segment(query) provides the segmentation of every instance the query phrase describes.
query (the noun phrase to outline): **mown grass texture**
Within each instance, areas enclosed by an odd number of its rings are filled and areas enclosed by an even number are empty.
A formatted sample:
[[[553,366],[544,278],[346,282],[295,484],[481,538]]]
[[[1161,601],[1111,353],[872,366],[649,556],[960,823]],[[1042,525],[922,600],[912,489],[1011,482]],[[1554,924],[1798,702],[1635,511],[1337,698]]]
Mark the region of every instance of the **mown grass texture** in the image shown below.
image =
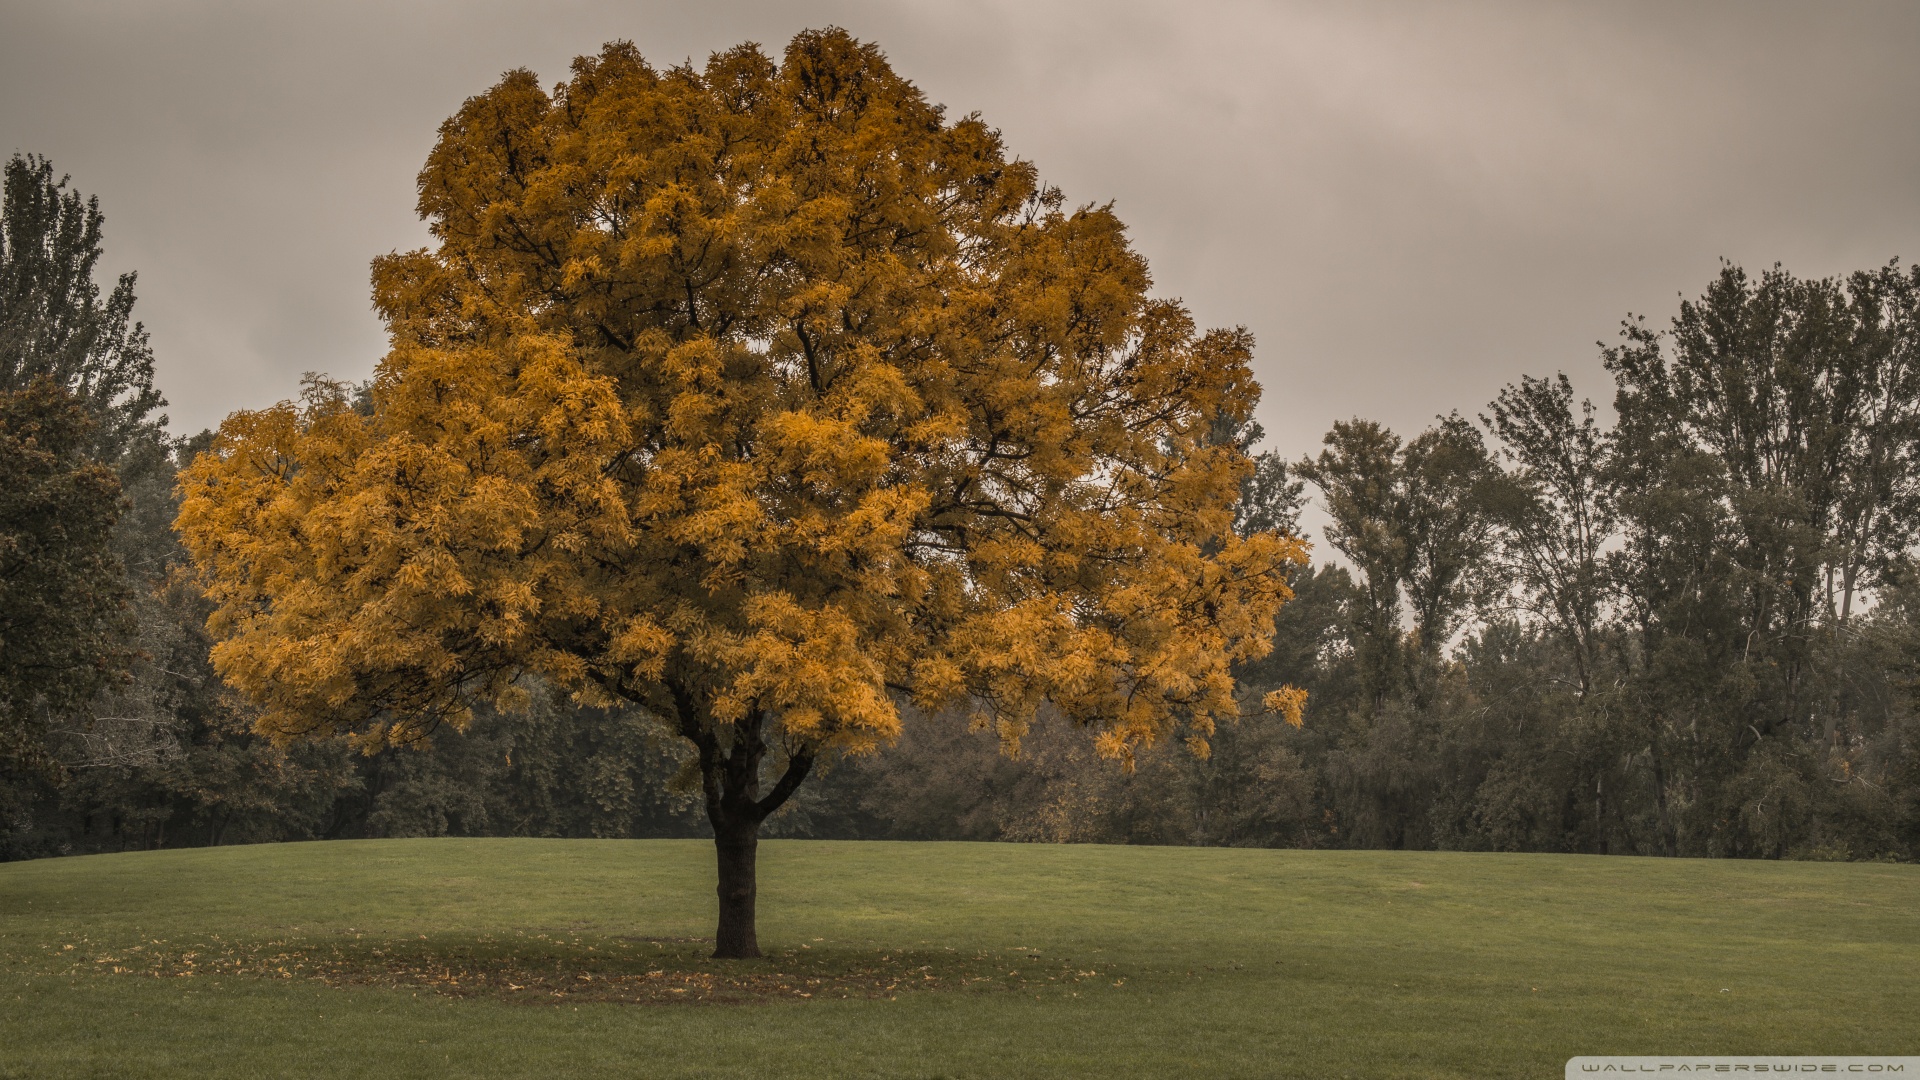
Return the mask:
[[[713,903],[711,846],[697,841],[494,840],[342,842],[123,854],[0,865],[0,1076],[1161,1077],[1551,1077],[1572,1054],[1920,1054],[1920,867],[1516,855],[776,841],[761,847],[761,962],[705,960]]]

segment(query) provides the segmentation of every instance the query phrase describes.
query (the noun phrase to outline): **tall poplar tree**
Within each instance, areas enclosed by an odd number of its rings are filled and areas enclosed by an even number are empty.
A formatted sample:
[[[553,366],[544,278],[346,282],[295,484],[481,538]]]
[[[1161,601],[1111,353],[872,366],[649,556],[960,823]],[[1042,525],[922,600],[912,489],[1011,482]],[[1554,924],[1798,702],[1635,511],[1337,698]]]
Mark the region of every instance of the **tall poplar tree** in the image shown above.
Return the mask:
[[[132,654],[125,642],[130,628],[123,561],[114,541],[123,517],[122,479],[165,457],[157,409],[163,403],[152,385],[152,358],[144,329],[132,319],[134,276],[125,274],[104,299],[96,280],[103,218],[96,201],[70,189],[45,158],[15,154],[6,162],[0,198],[0,762],[44,774],[52,763],[46,740],[50,721],[70,715],[122,673]],[[0,801],[19,798],[21,778],[0,777]]]

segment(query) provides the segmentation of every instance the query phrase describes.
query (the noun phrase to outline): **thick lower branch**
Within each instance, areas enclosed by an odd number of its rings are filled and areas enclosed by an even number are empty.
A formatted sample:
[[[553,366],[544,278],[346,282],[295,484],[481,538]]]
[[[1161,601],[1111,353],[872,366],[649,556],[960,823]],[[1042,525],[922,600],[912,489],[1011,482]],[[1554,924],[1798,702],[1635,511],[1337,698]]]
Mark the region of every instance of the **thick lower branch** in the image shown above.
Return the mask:
[[[770,793],[756,804],[762,819],[776,812],[794,793],[809,774],[814,758],[811,753],[803,753],[790,757],[787,768]]]

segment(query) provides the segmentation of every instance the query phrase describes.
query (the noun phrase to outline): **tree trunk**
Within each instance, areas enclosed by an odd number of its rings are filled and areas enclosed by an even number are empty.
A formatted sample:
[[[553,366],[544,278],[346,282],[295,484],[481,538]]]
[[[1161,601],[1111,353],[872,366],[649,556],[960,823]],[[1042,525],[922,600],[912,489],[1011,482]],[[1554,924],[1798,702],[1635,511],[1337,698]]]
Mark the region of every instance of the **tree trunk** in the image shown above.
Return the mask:
[[[758,820],[742,827],[737,826],[724,832],[716,826],[715,833],[718,876],[718,919],[713,957],[717,958],[740,959],[761,957],[757,941],[755,902],[757,885],[756,867]]]
[[[1663,853],[1670,857],[1677,857],[1679,850],[1678,823],[1674,819],[1669,803],[1666,770],[1658,749],[1650,744],[1649,749],[1650,763],[1652,767],[1656,799],[1656,819],[1658,835],[1665,849]]]
[[[814,754],[810,748],[789,749],[783,773],[765,797],[760,797],[761,764],[769,749],[768,736],[775,717],[757,708],[722,732],[702,722],[709,710],[685,687],[672,687],[681,734],[697,748],[708,819],[713,831],[716,852],[718,913],[714,959],[750,959],[760,957],[756,927],[756,864],[758,832],[762,822],[783,805],[809,774]]]
[[[1597,840],[1597,853],[1603,855],[1610,854],[1605,822],[1604,774],[1596,776],[1594,801],[1595,815],[1595,833]]]

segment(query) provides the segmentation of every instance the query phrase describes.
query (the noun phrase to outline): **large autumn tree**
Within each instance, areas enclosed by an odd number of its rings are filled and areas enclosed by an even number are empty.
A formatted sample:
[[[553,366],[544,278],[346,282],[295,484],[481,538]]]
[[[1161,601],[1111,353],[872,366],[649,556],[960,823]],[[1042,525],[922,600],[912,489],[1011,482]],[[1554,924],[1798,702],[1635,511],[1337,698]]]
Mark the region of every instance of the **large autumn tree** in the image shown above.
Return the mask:
[[[365,408],[321,381],[300,402],[229,417],[212,449],[187,469],[179,527],[214,597],[217,668],[263,706],[262,729],[279,738],[346,731],[371,748],[464,720],[475,701],[513,705],[541,678],[589,700],[635,702],[691,743],[718,849],[718,957],[753,957],[757,830],[824,758],[880,749],[900,732],[902,708],[968,707],[1012,747],[1045,702],[1124,766],[1141,745],[1182,737],[1201,753],[1216,721],[1240,715],[1229,665],[1263,653],[1301,546],[1280,534],[1234,535],[1235,501],[1251,466],[1240,446],[1209,437],[1222,420],[1245,421],[1258,396],[1244,331],[1199,332],[1180,304],[1148,298],[1149,272],[1108,207],[1068,208],[977,116],[949,119],[868,45],[831,30],[799,34],[778,64],[751,44],[712,57],[704,68],[653,69],[625,42],[575,62],[570,80],[548,92],[529,71],[513,71],[447,121],[419,179],[419,208],[438,246],[376,260],[373,292],[392,339]],[[1298,718],[1297,693],[1266,702]]]

